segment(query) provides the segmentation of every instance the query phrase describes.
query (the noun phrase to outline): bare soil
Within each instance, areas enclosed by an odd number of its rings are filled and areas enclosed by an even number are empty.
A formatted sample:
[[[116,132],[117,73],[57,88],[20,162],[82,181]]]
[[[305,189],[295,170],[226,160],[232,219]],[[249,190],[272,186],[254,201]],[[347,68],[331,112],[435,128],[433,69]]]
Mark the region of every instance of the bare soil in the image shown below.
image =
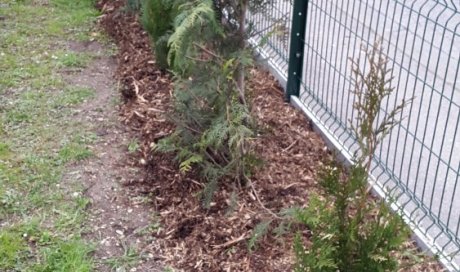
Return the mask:
[[[155,221],[155,209],[149,202],[148,192],[144,192],[135,187],[128,187],[123,185],[139,180],[143,175],[138,166],[137,155],[128,153],[127,145],[135,138],[136,132],[119,122],[119,94],[113,76],[118,63],[115,57],[106,56],[107,46],[98,42],[69,42],[68,46],[70,50],[98,55],[85,69],[65,71],[65,80],[74,86],[88,87],[96,91],[95,96],[82,105],[72,119],[90,125],[93,132],[97,135],[96,142],[92,144],[93,157],[70,167],[63,178],[63,185],[68,180],[80,180],[85,188],[85,195],[90,199],[89,214],[89,220],[86,226],[87,231],[85,237],[95,243],[96,247],[94,254],[97,266],[97,271],[113,271],[113,268],[122,268],[128,265],[122,261],[135,260],[128,266],[135,267],[143,267],[138,271],[161,271],[153,255],[144,252],[145,248],[152,247],[151,236],[144,233]]]

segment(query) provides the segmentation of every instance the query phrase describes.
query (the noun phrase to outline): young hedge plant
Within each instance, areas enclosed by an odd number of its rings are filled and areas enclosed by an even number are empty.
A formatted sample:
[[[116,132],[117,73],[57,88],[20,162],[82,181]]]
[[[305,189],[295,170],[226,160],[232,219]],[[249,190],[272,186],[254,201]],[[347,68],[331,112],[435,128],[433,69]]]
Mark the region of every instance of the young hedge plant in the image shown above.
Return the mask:
[[[370,186],[368,182],[370,168],[376,147],[380,144],[383,139],[399,121],[397,117],[409,102],[404,100],[379,122],[379,113],[382,101],[392,93],[394,89],[389,86],[391,71],[387,66],[387,60],[382,52],[380,43],[376,42],[372,48],[366,53],[367,73],[359,69],[360,59],[353,63],[354,82],[355,88],[353,92],[355,96],[354,108],[358,114],[354,123],[350,122],[357,139],[360,149],[355,155],[354,162],[346,174],[335,166],[328,166],[323,169],[320,178],[320,184],[323,190],[323,194],[315,194],[311,197],[309,207],[302,209],[294,209],[293,214],[296,221],[307,228],[311,236],[308,245],[303,237],[299,232],[295,239],[294,249],[297,257],[296,271],[326,272],[387,271],[397,271],[400,263],[395,257],[396,253],[403,250],[403,244],[409,237],[409,232],[402,219],[391,211],[384,200],[376,200],[369,197]]]
[[[142,0],[140,10],[141,8],[141,21],[144,28],[150,36],[152,40],[152,43],[158,67],[164,70],[169,68],[167,60],[168,51],[168,41],[174,29],[173,22],[179,11],[179,6],[187,1],[183,0],[182,1],[176,0],[173,1],[169,0]]]
[[[206,206],[210,203],[211,197],[216,189],[218,181],[225,180],[235,181],[240,186],[246,183],[256,160],[252,152],[251,141],[254,134],[252,120],[247,99],[245,83],[247,67],[252,65],[252,55],[246,43],[249,33],[246,27],[246,16],[248,8],[262,6],[263,0],[195,0],[191,1],[179,0],[144,0],[142,9],[144,26],[153,39],[157,60],[163,67],[167,67],[174,74],[174,86],[173,109],[169,116],[176,126],[174,133],[156,144],[156,152],[174,152],[179,163],[180,171],[187,172],[193,169],[199,170],[207,184],[203,194],[203,199]]]

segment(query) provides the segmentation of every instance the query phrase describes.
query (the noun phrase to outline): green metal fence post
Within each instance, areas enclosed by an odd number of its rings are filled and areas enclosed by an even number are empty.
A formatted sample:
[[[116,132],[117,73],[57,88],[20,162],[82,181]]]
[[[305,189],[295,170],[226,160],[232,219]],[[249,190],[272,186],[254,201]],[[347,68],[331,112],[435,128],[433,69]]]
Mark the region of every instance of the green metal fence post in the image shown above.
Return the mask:
[[[305,31],[306,27],[307,12],[308,4],[309,0],[294,0],[292,23],[291,30],[289,62],[288,71],[287,90],[286,88],[285,100],[289,102],[291,95],[295,96],[299,96],[300,87],[303,65]]]

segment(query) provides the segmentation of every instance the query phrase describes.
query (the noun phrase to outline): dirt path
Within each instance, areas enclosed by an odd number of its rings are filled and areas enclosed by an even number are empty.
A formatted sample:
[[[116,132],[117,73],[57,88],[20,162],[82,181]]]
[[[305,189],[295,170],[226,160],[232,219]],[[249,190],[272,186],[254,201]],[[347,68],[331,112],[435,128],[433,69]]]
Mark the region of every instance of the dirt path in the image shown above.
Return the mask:
[[[135,149],[134,133],[121,124],[118,119],[119,111],[117,103],[119,96],[113,75],[117,65],[114,56],[106,56],[107,48],[98,42],[82,43],[74,42],[69,45],[70,49],[79,53],[91,53],[99,56],[85,68],[76,72],[68,72],[65,78],[70,84],[82,87],[88,87],[96,90],[95,96],[82,106],[78,113],[73,117],[80,122],[91,124],[91,129],[97,136],[97,141],[92,145],[93,157],[89,159],[71,167],[64,176],[64,180],[81,181],[85,186],[85,196],[90,199],[86,238],[97,244],[94,256],[98,271],[129,271],[156,271],[157,264],[152,260],[153,254],[143,254],[147,247],[154,246],[146,235],[156,227],[154,217],[155,213],[147,195],[143,197],[141,192],[132,187],[122,186],[139,180],[142,176],[133,156],[129,154],[128,145],[133,144]]]

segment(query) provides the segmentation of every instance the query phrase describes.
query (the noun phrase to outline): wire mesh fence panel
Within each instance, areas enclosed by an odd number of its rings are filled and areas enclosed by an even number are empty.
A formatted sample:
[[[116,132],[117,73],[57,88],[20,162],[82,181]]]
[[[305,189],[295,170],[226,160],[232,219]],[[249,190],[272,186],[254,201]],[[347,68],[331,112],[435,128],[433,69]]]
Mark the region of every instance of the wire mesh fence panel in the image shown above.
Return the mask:
[[[460,65],[460,1],[412,0],[309,0],[308,5],[303,57],[303,74],[298,78],[301,82],[299,100],[303,108],[338,145],[341,152],[350,157],[358,150],[356,140],[349,127],[355,118],[351,60],[361,59],[359,67],[366,72],[368,64],[364,60],[364,51],[372,47],[375,41],[380,40],[392,72],[391,85],[396,91],[384,102],[380,110],[380,120],[403,99],[413,99],[412,103],[404,109],[400,116],[403,120],[387,137],[376,152],[371,175],[375,181],[375,188],[396,200],[395,204],[409,221],[414,231],[440,255],[445,263],[460,271],[460,178]],[[252,15],[254,30],[260,30],[260,35],[255,41],[264,40],[264,36],[278,28],[269,22],[277,21],[282,14],[287,14],[285,18],[290,19],[294,16],[287,11],[292,8],[292,3],[284,1],[274,1],[267,14],[263,12]],[[282,75],[288,74],[289,38],[280,43],[275,35],[268,35],[268,42],[260,47],[282,71]]]
[[[261,9],[255,10],[251,10],[248,15],[249,26],[251,39],[250,40],[251,43],[259,48],[262,56],[275,70],[283,76],[287,78],[287,74],[289,55],[289,38],[292,19],[292,0],[269,0]]]

